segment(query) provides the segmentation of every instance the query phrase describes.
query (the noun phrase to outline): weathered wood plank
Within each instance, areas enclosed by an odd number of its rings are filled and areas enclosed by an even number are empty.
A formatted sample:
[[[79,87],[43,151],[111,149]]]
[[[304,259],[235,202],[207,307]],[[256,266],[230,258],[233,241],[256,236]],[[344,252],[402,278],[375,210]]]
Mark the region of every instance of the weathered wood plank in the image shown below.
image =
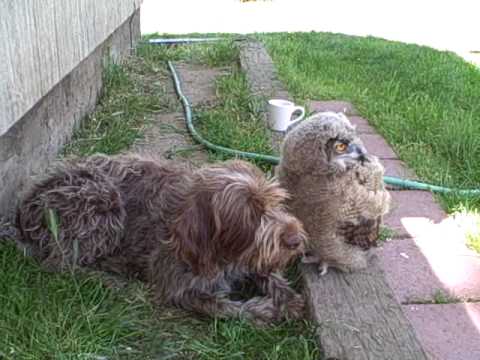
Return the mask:
[[[319,325],[317,331],[321,346],[327,359],[356,360],[378,359],[387,360],[413,360],[428,359],[401,307],[396,301],[393,293],[386,281],[376,255],[372,260],[370,267],[363,271],[351,274],[343,274],[331,269],[325,276],[320,276],[314,266],[303,266],[303,272],[305,285],[305,293],[312,319]]]

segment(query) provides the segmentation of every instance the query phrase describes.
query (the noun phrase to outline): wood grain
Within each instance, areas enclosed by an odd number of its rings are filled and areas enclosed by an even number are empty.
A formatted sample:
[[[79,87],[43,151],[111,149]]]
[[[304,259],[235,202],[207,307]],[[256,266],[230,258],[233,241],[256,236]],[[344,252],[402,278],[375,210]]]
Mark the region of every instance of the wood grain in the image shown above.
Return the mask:
[[[0,136],[4,133],[58,82],[71,71],[138,9],[142,0],[124,0],[108,1],[86,0],[0,0],[0,44],[0,103]]]
[[[302,268],[305,284],[305,292],[311,317],[318,324],[317,333],[326,359],[355,360],[415,360],[428,359],[419,342],[410,323],[405,316],[392,291],[386,281],[377,257],[371,258],[371,266],[366,270],[351,274],[343,274],[332,269],[324,276],[319,276],[315,267],[309,265]]]

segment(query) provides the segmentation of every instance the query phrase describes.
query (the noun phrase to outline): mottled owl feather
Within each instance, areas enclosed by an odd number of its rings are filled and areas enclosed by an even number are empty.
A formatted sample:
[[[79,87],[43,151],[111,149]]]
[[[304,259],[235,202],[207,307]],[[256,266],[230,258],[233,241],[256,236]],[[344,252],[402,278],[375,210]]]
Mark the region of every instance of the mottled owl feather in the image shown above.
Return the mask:
[[[290,192],[289,209],[303,222],[310,239],[310,243],[305,262],[313,262],[321,264],[323,274],[330,265],[344,271],[350,271],[365,268],[367,264],[368,254],[367,250],[376,245],[383,216],[388,212],[390,197],[384,186],[383,177],[384,169],[376,157],[368,154],[354,128],[344,114],[327,112],[313,115],[288,133],[283,144],[281,160],[277,172],[281,184]]]
[[[377,246],[377,242],[381,223],[381,218],[379,217],[375,219],[369,219],[361,216],[358,223],[354,223],[349,221],[339,223],[338,234],[339,236],[343,236],[346,242],[351,245],[356,246],[364,250],[367,250],[373,247]]]

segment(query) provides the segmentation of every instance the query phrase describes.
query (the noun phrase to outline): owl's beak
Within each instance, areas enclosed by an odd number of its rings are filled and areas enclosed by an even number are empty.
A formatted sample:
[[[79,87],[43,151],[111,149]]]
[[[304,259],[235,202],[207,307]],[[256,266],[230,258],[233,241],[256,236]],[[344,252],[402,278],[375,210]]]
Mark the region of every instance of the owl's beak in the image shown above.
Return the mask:
[[[361,145],[352,143],[348,145],[347,152],[350,156],[350,157],[359,161],[363,163],[364,162],[369,162],[367,154],[368,155],[367,151],[363,145]]]

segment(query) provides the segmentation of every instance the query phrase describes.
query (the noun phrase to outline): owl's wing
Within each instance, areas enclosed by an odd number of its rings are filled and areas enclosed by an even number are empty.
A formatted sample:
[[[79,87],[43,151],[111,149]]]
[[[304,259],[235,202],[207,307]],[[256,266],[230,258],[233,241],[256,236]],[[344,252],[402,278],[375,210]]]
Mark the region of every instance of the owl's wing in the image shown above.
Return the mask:
[[[354,222],[346,221],[339,224],[338,231],[338,235],[342,236],[348,244],[356,246],[368,251],[371,247],[377,246],[377,241],[379,236],[381,221],[381,217],[371,219],[360,216],[358,222]]]

